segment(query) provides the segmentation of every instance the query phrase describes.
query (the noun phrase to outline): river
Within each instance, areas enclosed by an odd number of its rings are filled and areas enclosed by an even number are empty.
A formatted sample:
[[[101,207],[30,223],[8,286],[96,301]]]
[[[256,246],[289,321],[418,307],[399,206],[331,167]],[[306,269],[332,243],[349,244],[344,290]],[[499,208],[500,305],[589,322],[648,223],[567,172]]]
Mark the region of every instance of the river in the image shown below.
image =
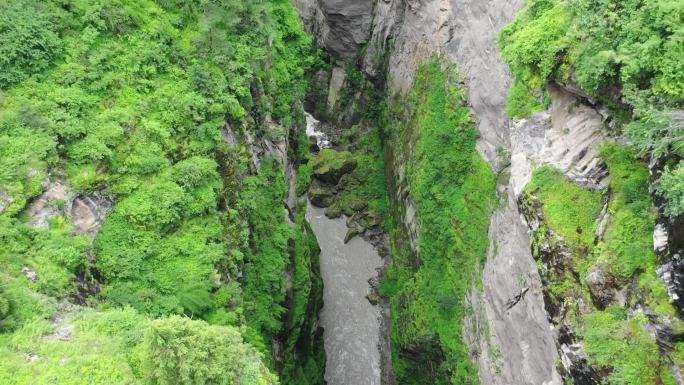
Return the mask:
[[[361,237],[355,237],[345,244],[344,240],[347,229],[345,218],[329,219],[324,214],[324,209],[316,207],[309,202],[307,209],[307,218],[318,240],[321,249],[320,260],[321,273],[324,284],[324,306],[319,314],[320,324],[324,330],[324,345],[327,358],[325,373],[325,379],[328,385],[381,385],[381,357],[379,349],[381,324],[380,307],[372,305],[365,296],[372,290],[368,280],[378,275],[378,270],[382,265],[382,260],[373,246]],[[315,133],[321,147],[325,147],[325,136]],[[307,115],[308,130],[314,130],[310,125],[318,121]]]

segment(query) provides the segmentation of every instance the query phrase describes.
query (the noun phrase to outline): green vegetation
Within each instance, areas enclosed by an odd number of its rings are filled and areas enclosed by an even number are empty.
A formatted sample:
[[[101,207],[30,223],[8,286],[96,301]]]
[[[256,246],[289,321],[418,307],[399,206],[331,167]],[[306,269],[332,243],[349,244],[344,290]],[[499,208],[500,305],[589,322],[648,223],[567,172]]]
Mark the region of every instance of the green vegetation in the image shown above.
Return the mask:
[[[143,363],[150,374],[149,383],[155,385],[175,384],[184,385],[227,385],[231,384],[250,385],[258,385],[275,382],[273,377],[269,375],[267,369],[263,367],[258,354],[252,347],[244,344],[239,330],[233,327],[212,326],[203,322],[177,316],[153,321],[145,338],[145,359]]]
[[[286,189],[283,168],[275,159],[263,159],[259,169],[252,164],[248,138],[278,140],[297,135],[302,123],[301,104],[307,90],[306,71],[319,60],[289,0],[223,0],[189,1],[167,0],[57,0],[35,1],[11,0],[0,3],[0,261],[0,382],[10,384],[93,384],[179,383],[196,384],[275,384],[270,372],[281,371],[283,384],[320,384],[325,359],[314,331],[306,322],[321,306],[315,241],[301,219],[289,226],[283,204]],[[71,200],[79,194],[107,197],[116,203],[95,238],[76,234],[70,215]],[[44,196],[47,228],[32,228],[35,213],[30,203],[54,185],[63,187],[66,199]],[[224,143],[220,129],[230,125],[237,143]],[[286,276],[296,271],[297,289],[286,286]],[[73,331],[67,337],[53,336],[67,325]],[[272,353],[273,339],[288,349]],[[275,358],[281,359],[287,368],[276,368]],[[193,352],[180,361],[177,352]],[[93,307],[74,309],[72,302]],[[289,154],[298,161],[302,154]]]
[[[536,112],[542,111],[548,107],[548,101],[541,103],[524,82],[518,80],[512,85],[509,96],[508,95],[507,112],[508,116],[514,119],[519,120],[530,116]]]
[[[642,315],[628,320],[622,307],[616,306],[603,311],[598,311],[586,316],[586,330],[583,336],[587,353],[591,356],[593,362],[602,367],[611,367],[612,371],[608,383],[617,385],[628,384],[657,384],[660,380],[660,372],[664,370],[657,342],[643,329],[648,320]]]
[[[0,357],[4,361],[0,371],[0,381],[4,384],[49,384],[58,383],[68,385],[113,384],[131,384],[136,383],[194,385],[199,384],[262,384],[275,383],[273,376],[262,366],[259,354],[253,348],[244,343],[239,330],[233,327],[215,326],[178,316],[151,321],[131,308],[126,308],[102,312],[75,308],[64,314],[62,321],[35,320],[16,332],[10,339],[3,335],[0,346]],[[182,354],[183,360],[177,359]]]
[[[568,181],[560,171],[550,166],[545,166],[537,169],[526,189],[529,194],[537,191],[540,199],[544,203],[542,208],[546,223],[563,237],[570,246],[577,248],[591,248],[594,244],[596,221],[603,206],[600,192],[590,191]]]
[[[553,77],[567,81],[573,72],[579,84],[589,95],[597,97],[618,84],[624,88],[623,94],[632,107],[640,107],[641,102],[649,101],[658,106],[675,106],[684,101],[684,69],[679,58],[681,53],[682,19],[684,15],[684,7],[680,2],[656,0],[641,1],[559,0],[530,0],[513,23],[503,30],[500,40],[504,56],[518,79],[537,88],[543,86],[547,80]]]
[[[666,170],[659,183],[658,191],[665,196],[669,198],[665,208],[665,213],[673,217],[684,214],[684,163],[680,163],[674,170]]]
[[[4,88],[25,78],[49,67],[62,50],[63,42],[60,38],[60,33],[64,28],[63,24],[66,13],[52,3],[44,3],[36,1],[11,1],[0,4],[0,54],[0,88]]]
[[[602,206],[602,193],[587,190],[572,183],[557,170],[547,167],[538,168],[525,193],[535,195],[541,203],[544,216],[543,226],[535,235],[535,241],[553,241],[545,234],[547,227],[562,236],[573,253],[579,280],[569,274],[563,277],[551,277],[552,282],[545,282],[546,288],[553,296],[572,308],[577,306],[573,301],[589,303],[591,299],[586,281],[588,272],[599,264],[607,264],[608,273],[622,287],[634,284],[630,297],[631,304],[645,303],[660,316],[676,316],[675,310],[671,304],[663,282],[656,274],[657,259],[652,246],[652,239],[656,218],[656,211],[648,191],[649,175],[647,165],[638,159],[636,151],[616,143],[606,143],[601,150],[601,156],[608,165],[610,176],[610,189],[606,192],[608,199],[608,213],[602,238],[595,242],[596,221]],[[654,339],[643,328],[648,321],[645,316],[628,316],[624,307],[614,305],[605,310],[598,309],[579,311],[574,316],[592,364],[611,370],[608,380],[610,384],[655,384],[671,375]]]
[[[486,254],[489,217],[495,197],[496,176],[476,151],[477,128],[460,90],[457,86],[458,76],[454,68],[443,69],[438,61],[420,68],[414,88],[405,102],[393,107],[391,138],[403,154],[409,154],[407,170],[412,197],[416,204],[421,226],[418,255],[412,255],[400,228],[393,229],[394,262],[380,289],[391,300],[393,362],[399,382],[406,384],[476,384],[479,377],[463,339],[461,321],[467,310],[464,300],[466,293],[478,279]],[[402,121],[403,115],[411,118]]]
[[[285,298],[285,277],[283,273],[288,262],[288,241],[291,236],[291,227],[282,220],[285,214],[283,200],[287,191],[282,171],[274,159],[266,159],[261,166],[261,175],[246,178],[241,196],[240,211],[246,213],[248,223],[250,228],[249,251],[245,258],[245,302],[249,326],[270,336],[281,329],[281,317],[287,310],[282,306]]]
[[[293,285],[295,289],[292,298],[288,301],[290,310],[285,325],[285,330],[288,337],[285,349],[288,353],[285,358],[282,380],[285,385],[316,384],[322,385],[326,359],[322,339],[317,337],[318,329],[318,319],[314,316],[323,306],[323,284],[319,267],[319,261],[320,249],[316,238],[304,217],[305,212],[301,211],[296,218],[296,230],[294,247],[292,268],[294,272]]]
[[[656,215],[653,203],[648,193],[649,173],[646,165],[637,158],[635,151],[616,144],[605,144],[601,150],[601,156],[607,163],[611,177],[611,182],[610,186],[613,193],[609,206],[610,217],[606,231],[605,241],[600,250],[600,259],[605,260],[614,266],[614,273],[625,278],[630,277],[639,270],[654,274],[657,262],[652,243],[652,235],[655,227]]]
[[[6,334],[0,337],[0,381],[4,384],[22,385],[37,384],[45,385],[56,383],[68,385],[111,384],[123,384],[142,383],[137,377],[143,374],[142,362],[146,355],[141,345],[145,332],[149,326],[148,320],[130,308],[102,312],[86,309],[81,310],[73,309],[63,314],[62,320],[35,319],[28,323],[11,335]]]
[[[296,184],[296,194],[299,196],[306,194],[312,182],[313,162],[307,160],[307,162],[299,167],[298,172]]]
[[[102,294],[110,305],[118,306],[128,304],[143,312],[154,315],[177,313],[200,314],[212,304],[210,293],[213,288],[212,279],[214,265],[223,258],[223,247],[220,242],[221,226],[216,210],[216,204],[221,186],[214,161],[203,158],[190,158],[176,164],[156,180],[151,180],[119,202],[116,208],[106,221],[96,241],[97,261],[96,266],[108,283]]]
[[[684,158],[681,118],[676,118],[675,111],[684,107],[684,64],[681,59],[684,54],[684,2],[673,0],[619,1],[614,0],[529,0],[514,22],[502,30],[499,41],[504,56],[516,79],[509,102],[509,114],[516,119],[535,111],[534,105],[524,89],[539,90],[551,79],[579,86],[585,93],[611,109],[615,120],[621,124],[640,153],[652,153],[658,158],[674,157],[675,164]],[[667,214],[674,216],[682,213],[679,202],[682,194],[682,185],[674,182],[679,177],[666,170],[661,193],[669,200]]]

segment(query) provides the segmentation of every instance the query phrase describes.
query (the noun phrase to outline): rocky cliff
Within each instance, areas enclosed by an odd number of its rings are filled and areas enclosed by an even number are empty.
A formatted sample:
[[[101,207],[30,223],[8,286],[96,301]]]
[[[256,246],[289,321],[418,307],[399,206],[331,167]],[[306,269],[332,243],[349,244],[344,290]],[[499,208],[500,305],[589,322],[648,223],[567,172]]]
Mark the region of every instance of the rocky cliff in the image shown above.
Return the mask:
[[[320,74],[321,89],[325,89],[328,116],[343,120],[350,115],[358,117],[373,103],[350,77],[349,67],[361,70],[366,81],[380,89],[390,106],[412,99],[418,70],[428,62],[455,63],[460,74],[459,88],[467,90],[465,98],[476,120],[479,131],[477,150],[499,176],[497,191],[500,203],[494,207],[489,222],[489,245],[479,284],[475,283],[468,292],[466,302],[470,310],[462,323],[463,333],[472,360],[478,365],[480,383],[488,384],[592,384],[609,375],[609,371],[587,363],[581,336],[567,327],[568,317],[560,315],[549,294],[558,277],[550,279],[548,260],[539,255],[539,225],[546,225],[543,213],[531,213],[526,189],[541,164],[553,167],[574,185],[603,196],[605,206],[590,219],[599,223],[595,242],[601,244],[600,230],[614,225],[606,218],[606,211],[616,200],[615,193],[597,193],[615,190],[602,148],[606,142],[623,142],[619,137],[611,137],[607,110],[573,86],[552,82],[547,86],[550,102],[547,109],[521,121],[514,121],[506,115],[506,101],[512,81],[510,73],[499,52],[497,38],[501,29],[512,21],[524,4],[523,0],[433,0],[429,1],[371,0],[335,1],[294,0],[307,27],[317,38],[318,45],[331,54],[332,72],[327,76]],[[410,180],[411,161],[417,136],[404,141],[385,140],[388,186],[397,229],[393,235],[395,248],[406,247],[418,257],[422,228],[420,210]],[[612,282],[595,265],[588,276],[576,270],[578,283],[584,292],[602,284],[617,292],[629,284],[625,282]],[[677,257],[660,268],[671,294],[676,299]],[[549,251],[549,242],[543,242],[547,255],[565,255],[574,262],[594,251],[573,252],[563,246]],[[672,318],[652,317],[651,330],[672,326]],[[411,113],[404,113],[405,119],[395,114],[391,125],[401,125],[410,119]],[[415,353],[426,354],[432,350],[412,344]],[[623,300],[622,306],[630,311],[639,311]],[[667,344],[675,344],[676,336],[662,339]],[[361,103],[337,96],[346,93]],[[421,268],[423,261],[416,257],[416,271]],[[566,266],[563,274],[573,269]]]

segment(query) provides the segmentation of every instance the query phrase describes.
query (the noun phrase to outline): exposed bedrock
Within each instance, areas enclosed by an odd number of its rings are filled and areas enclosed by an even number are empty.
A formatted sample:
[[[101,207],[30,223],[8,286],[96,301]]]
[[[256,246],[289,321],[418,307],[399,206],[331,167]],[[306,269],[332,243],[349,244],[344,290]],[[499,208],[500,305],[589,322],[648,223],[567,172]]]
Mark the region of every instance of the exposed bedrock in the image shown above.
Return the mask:
[[[336,59],[344,61],[350,60],[369,38],[374,0],[294,0],[293,2],[298,8],[308,30],[316,36],[319,44],[327,50]]]

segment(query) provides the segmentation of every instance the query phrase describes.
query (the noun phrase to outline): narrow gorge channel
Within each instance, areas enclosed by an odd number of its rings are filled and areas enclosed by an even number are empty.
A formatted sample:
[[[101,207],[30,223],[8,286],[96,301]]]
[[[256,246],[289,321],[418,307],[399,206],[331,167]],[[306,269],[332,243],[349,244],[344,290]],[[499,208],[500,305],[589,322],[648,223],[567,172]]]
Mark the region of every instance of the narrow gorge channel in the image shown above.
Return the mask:
[[[324,330],[323,338],[326,357],[325,379],[328,385],[366,384],[371,385],[382,385],[382,363],[380,349],[382,319],[380,305],[372,304],[367,297],[373,291],[370,282],[377,279],[383,261],[374,246],[361,237],[357,236],[345,241],[348,229],[345,216],[331,219],[326,216],[324,208],[317,207],[307,200],[307,211],[306,217],[318,241],[321,250],[320,257],[320,269],[324,285],[323,294],[324,305],[319,315],[319,324]],[[325,133],[319,130],[321,123],[308,113],[306,115],[308,137],[315,138],[319,148],[330,147],[330,142]]]
[[[318,240],[321,249],[320,260],[322,277],[324,284],[324,306],[320,314],[320,324],[324,329],[324,344],[327,358],[325,376],[328,385],[339,385],[358,384],[381,385],[380,354],[378,348],[380,337],[380,314],[379,307],[370,303],[366,297],[371,289],[368,281],[377,275],[377,270],[381,265],[381,259],[372,245],[359,237],[355,237],[345,244],[344,240],[347,228],[344,218],[330,219],[325,216],[324,210],[309,204],[307,212],[307,218]]]

